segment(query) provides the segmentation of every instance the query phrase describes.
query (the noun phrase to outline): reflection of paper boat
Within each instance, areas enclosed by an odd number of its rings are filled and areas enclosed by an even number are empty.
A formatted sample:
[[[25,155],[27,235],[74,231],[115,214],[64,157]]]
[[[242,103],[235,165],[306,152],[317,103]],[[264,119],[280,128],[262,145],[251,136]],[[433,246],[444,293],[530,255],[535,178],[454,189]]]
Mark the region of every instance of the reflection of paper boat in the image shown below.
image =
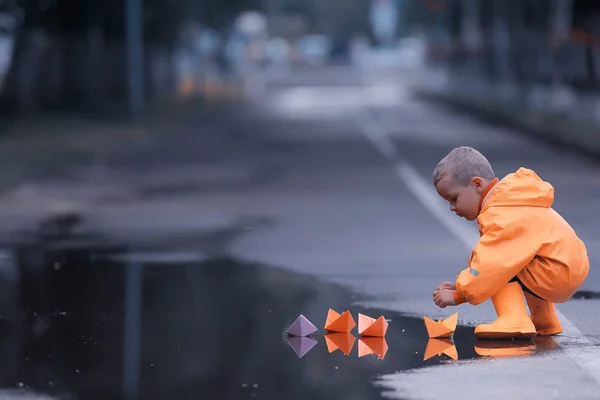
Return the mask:
[[[358,357],[361,357],[372,354],[375,354],[378,358],[383,360],[388,350],[388,345],[384,337],[360,337],[358,344]]]
[[[444,320],[438,320],[437,322],[425,316],[424,319],[427,331],[430,338],[447,338],[451,336],[454,332],[456,328],[458,320],[458,313],[456,313]]]
[[[356,340],[355,336],[349,333],[331,333],[323,335],[324,336],[329,353],[331,353],[339,349],[341,351],[346,355],[349,355],[353,347]]]
[[[317,343],[315,339],[311,337],[299,336],[291,336],[286,338],[287,342],[294,351],[299,358],[301,358],[313,348]]]
[[[474,349],[479,356],[504,358],[505,357],[522,357],[534,355],[537,351],[537,346],[533,341],[529,340],[494,341],[486,340],[477,340],[474,346]]]
[[[359,313],[358,328],[358,333],[363,336],[374,337],[384,337],[388,328],[388,323],[383,315],[376,319],[367,316]]]
[[[346,333],[351,331],[356,325],[356,323],[351,314],[350,311],[346,311],[341,315],[333,310],[329,309],[324,329],[328,331],[333,332]]]
[[[442,339],[430,338],[427,344],[424,355],[423,362],[435,356],[441,356],[443,353],[454,360],[458,360],[458,355],[456,347],[452,340],[448,339]]]
[[[300,315],[289,328],[287,332],[288,335],[297,336],[308,336],[314,334],[318,330],[307,318],[302,315]]]

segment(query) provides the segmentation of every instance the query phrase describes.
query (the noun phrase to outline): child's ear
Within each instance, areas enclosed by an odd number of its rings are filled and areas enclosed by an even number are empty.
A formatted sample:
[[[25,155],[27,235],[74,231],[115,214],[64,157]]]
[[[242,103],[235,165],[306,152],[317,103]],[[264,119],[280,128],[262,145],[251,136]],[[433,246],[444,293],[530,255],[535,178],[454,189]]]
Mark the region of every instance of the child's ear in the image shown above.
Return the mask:
[[[485,189],[484,182],[480,177],[473,177],[472,180],[472,184],[478,194],[482,194]]]

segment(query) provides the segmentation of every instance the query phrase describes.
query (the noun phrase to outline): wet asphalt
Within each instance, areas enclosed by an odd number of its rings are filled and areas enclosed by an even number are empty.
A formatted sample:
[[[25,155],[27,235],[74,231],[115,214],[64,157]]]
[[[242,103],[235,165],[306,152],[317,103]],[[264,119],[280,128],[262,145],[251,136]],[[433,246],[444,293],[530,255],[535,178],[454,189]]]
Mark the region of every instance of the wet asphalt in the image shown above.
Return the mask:
[[[47,246],[50,250],[60,247],[60,252],[45,252],[51,288],[43,304],[26,303],[27,314],[15,317],[23,323],[5,328],[0,345],[4,350],[0,372],[4,387],[17,387],[62,398],[100,399],[105,398],[127,398],[124,392],[146,399],[181,398],[255,398],[328,399],[337,398],[380,399],[384,390],[372,384],[379,376],[462,360],[476,359],[491,351],[516,355],[527,355],[554,350],[554,343],[508,342],[475,341],[472,327],[457,326],[454,340],[429,340],[422,319],[387,310],[353,305],[361,296],[340,285],[324,283],[311,276],[294,273],[282,269],[230,258],[208,259],[204,261],[119,261],[127,258],[124,249],[83,249],[66,246]],[[357,322],[359,312],[376,318],[383,314],[390,324],[385,338],[363,338],[354,329],[348,334],[327,332],[323,329],[328,308],[340,311],[350,310]],[[127,272],[142,267],[139,315],[133,316],[140,325],[135,340],[138,363],[131,362],[127,339],[132,317],[126,313],[130,306]],[[294,339],[285,334],[287,329],[301,313],[320,329],[308,338],[312,347],[303,351],[294,346]],[[371,347],[373,354],[359,354],[361,342]],[[37,297],[30,293],[25,300]]]
[[[137,178],[149,181],[127,196],[105,196],[81,215],[88,235],[67,227],[81,222],[50,220],[45,230],[11,235],[3,246],[2,271],[20,271],[19,277],[4,273],[3,325],[0,337],[0,387],[68,399],[308,399],[429,399],[444,395],[471,398],[569,399],[598,398],[598,385],[593,377],[597,362],[582,366],[574,355],[595,354],[600,326],[595,295],[600,288],[600,277],[594,268],[579,297],[558,307],[588,341],[577,338],[566,344],[549,337],[526,342],[481,342],[474,339],[473,325],[495,318],[490,304],[438,310],[431,300],[431,292],[441,280],[451,280],[465,265],[469,250],[431,214],[398,177],[388,159],[375,148],[364,132],[364,118],[376,121],[401,155],[427,181],[437,161],[456,145],[473,145],[487,154],[500,176],[521,166],[532,167],[557,187],[556,207],[573,224],[588,245],[592,262],[600,256],[593,207],[600,192],[600,167],[592,161],[526,139],[515,132],[414,99],[399,74],[334,68],[265,77],[255,98],[211,119],[209,129],[223,136],[213,139],[212,173],[241,170],[248,173],[220,183],[218,178],[201,184],[178,180],[186,170],[192,176],[200,154],[210,153],[204,148],[193,151],[201,129],[191,120],[179,134],[184,141],[171,140],[160,148],[161,157],[149,153],[114,167],[128,172],[114,175],[113,183],[129,189],[136,178],[130,171],[148,166]],[[384,340],[363,341],[355,328],[350,335],[331,337],[323,329],[328,309],[351,312],[357,322],[359,313],[390,321]],[[445,318],[458,311],[460,322],[451,342],[429,341],[422,317]],[[301,313],[318,327],[304,355],[286,339],[285,331]],[[153,170],[180,167],[170,183],[152,184]],[[359,348],[368,342],[375,348],[388,348],[382,358],[373,353],[359,358]],[[351,344],[350,349],[335,349],[331,343]],[[215,222],[200,229],[194,220]]]

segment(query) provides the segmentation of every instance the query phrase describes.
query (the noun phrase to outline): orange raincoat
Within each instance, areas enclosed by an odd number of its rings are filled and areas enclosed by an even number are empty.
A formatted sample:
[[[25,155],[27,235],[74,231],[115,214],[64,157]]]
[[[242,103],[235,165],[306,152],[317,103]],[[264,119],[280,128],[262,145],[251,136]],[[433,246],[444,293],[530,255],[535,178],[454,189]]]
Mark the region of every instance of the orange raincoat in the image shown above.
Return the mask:
[[[455,298],[475,305],[482,303],[496,293],[515,276],[531,291],[542,298],[557,303],[567,302],[585,280],[588,274],[590,265],[585,245],[578,237],[570,225],[551,207],[554,200],[554,189],[552,185],[540,179],[534,171],[525,168],[521,168],[497,183],[484,198],[481,210],[477,219],[481,237],[471,254],[468,267],[457,276]]]

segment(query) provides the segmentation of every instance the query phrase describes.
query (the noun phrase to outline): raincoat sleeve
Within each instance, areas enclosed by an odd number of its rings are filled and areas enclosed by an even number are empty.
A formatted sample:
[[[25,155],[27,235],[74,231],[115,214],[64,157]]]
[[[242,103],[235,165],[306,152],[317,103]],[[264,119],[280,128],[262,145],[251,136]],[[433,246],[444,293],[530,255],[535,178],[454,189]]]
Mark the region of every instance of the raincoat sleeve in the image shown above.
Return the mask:
[[[506,284],[534,258],[540,246],[539,230],[532,224],[524,220],[523,215],[515,215],[511,218],[505,214],[498,218],[494,218],[494,222],[486,224],[487,229],[483,234],[472,252],[468,267],[457,276],[455,298],[458,304],[465,302],[475,305],[481,304],[497,292]]]

